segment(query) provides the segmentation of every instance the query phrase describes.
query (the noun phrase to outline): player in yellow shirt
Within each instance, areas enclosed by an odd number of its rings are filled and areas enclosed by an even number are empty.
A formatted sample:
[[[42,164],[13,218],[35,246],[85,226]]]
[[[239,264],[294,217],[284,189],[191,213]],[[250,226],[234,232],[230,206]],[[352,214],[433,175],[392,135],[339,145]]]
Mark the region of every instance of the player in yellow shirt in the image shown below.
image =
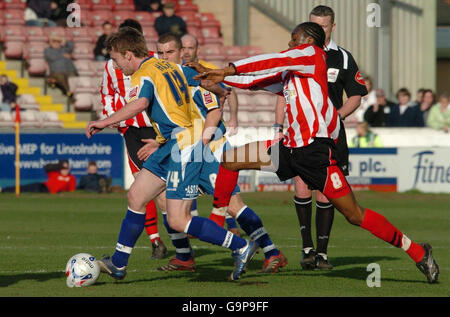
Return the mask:
[[[214,222],[206,218],[191,216],[190,211],[192,200],[197,198],[200,173],[203,162],[203,152],[202,131],[198,132],[195,128],[195,120],[199,119],[191,109],[193,101],[187,86],[196,86],[200,84],[191,78],[197,73],[191,69],[149,56],[144,36],[133,28],[122,28],[108,39],[107,49],[117,68],[121,69],[124,74],[131,77],[131,88],[126,96],[127,104],[111,116],[102,120],[90,122],[87,127],[86,134],[88,139],[106,127],[127,119],[145,110],[150,116],[157,135],[157,141],[162,143],[143,165],[128,193],[128,209],[122,224],[114,254],[99,261],[102,271],[117,279],[123,279],[126,275],[126,267],[133,248],[144,227],[145,219],[145,205],[166,189],[166,202],[167,220],[170,227],[177,232],[183,232],[197,237],[203,241],[231,249],[236,266],[228,279],[233,280],[238,279],[255,253],[258,246],[255,242],[245,240],[220,227]]]

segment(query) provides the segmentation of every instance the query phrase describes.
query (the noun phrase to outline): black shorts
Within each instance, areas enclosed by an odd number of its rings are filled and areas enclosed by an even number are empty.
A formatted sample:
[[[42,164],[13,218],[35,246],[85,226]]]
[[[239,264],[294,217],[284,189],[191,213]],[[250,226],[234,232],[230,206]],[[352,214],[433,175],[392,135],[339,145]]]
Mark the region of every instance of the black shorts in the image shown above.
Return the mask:
[[[142,167],[144,161],[139,160],[137,153],[141,147],[145,145],[140,139],[156,139],[156,134],[155,130],[151,127],[145,127],[139,128],[133,127],[129,127],[124,134],[124,138],[128,154],[129,163],[132,173],[133,174],[139,171]]]
[[[341,119],[341,126],[338,137],[336,147],[336,155],[337,163],[340,167],[344,175],[347,176],[349,175],[348,164],[349,166],[349,151],[347,141],[346,132],[345,130],[343,121]]]
[[[299,175],[311,190],[319,190],[328,198],[338,198],[347,195],[351,190],[340,167],[337,165],[336,146],[332,139],[324,138],[316,138],[313,143],[307,146],[298,148],[287,148],[281,142],[275,143],[269,150],[272,162],[278,167],[276,172],[281,182]]]

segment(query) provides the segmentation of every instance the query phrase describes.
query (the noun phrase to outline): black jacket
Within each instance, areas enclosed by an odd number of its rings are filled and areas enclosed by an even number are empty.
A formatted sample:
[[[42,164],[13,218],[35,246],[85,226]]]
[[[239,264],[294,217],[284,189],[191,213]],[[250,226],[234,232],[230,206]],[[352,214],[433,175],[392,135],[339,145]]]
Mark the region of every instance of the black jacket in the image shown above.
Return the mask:
[[[164,15],[162,15],[155,20],[155,27],[157,31],[159,36],[169,33],[176,35],[181,37],[187,33],[187,27],[185,22],[181,17],[174,15],[170,17],[168,17]]]
[[[18,88],[17,85],[11,82],[7,82],[6,84],[0,86],[1,88],[2,93],[3,97],[3,102],[6,103],[16,102],[17,95],[16,94]]]

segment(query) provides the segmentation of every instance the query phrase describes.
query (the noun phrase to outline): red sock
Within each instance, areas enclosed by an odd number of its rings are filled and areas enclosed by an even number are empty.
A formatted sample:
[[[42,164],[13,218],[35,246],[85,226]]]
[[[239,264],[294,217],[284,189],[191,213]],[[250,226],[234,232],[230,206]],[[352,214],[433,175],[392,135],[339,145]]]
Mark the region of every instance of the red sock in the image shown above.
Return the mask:
[[[226,208],[224,207],[220,208],[213,208],[213,209],[209,217],[209,219],[215,222],[218,226],[223,227],[225,223],[226,217]]]
[[[371,232],[372,234],[396,247],[400,248],[401,247],[416,263],[422,260],[425,253],[424,249],[418,244],[412,241],[407,237],[400,231],[395,227],[383,216],[369,209],[366,209],[363,221],[360,227]]]
[[[220,165],[216,180],[216,184],[214,194],[214,199],[213,206],[217,208],[223,207],[227,207],[231,198],[233,191],[235,188],[238,180],[239,172],[237,171],[232,171],[225,168]]]
[[[160,240],[160,237],[158,232],[157,221],[158,221],[156,204],[155,204],[154,200],[151,200],[146,206],[145,228],[148,235],[149,236],[152,243],[156,240]]]

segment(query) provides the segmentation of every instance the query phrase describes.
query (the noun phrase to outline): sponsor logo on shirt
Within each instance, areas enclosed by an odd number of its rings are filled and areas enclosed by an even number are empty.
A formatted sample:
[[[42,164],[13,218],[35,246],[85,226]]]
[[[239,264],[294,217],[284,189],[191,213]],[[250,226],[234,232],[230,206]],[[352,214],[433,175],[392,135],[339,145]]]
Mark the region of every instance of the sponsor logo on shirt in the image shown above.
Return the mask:
[[[203,97],[206,104],[214,103],[213,102],[213,98],[210,92],[208,91],[204,91],[203,93]]]
[[[335,83],[337,80],[339,73],[340,70],[335,68],[329,68],[327,72],[328,76],[328,82],[333,83]]]
[[[138,86],[136,86],[132,88],[129,92],[129,97],[127,98],[131,99],[137,96],[138,88]]]

